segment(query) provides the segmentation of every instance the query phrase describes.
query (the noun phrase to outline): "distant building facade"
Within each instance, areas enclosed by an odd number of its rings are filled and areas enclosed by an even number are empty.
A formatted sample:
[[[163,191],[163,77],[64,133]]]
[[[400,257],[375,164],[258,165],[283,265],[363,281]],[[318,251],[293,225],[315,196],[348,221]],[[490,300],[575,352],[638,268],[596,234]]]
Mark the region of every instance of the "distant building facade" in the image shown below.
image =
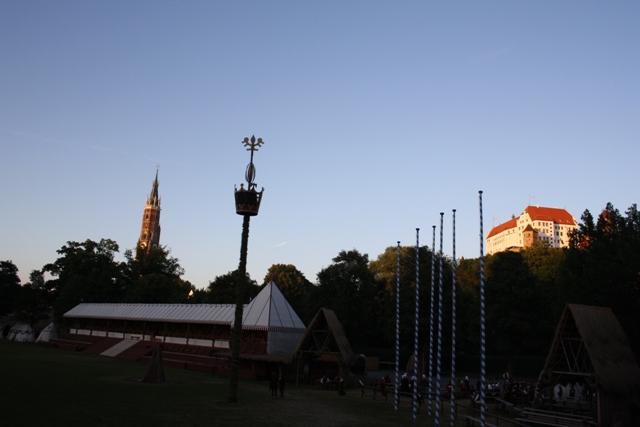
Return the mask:
[[[159,185],[158,180],[158,173],[156,170],[156,175],[152,185],[152,189],[144,207],[142,223],[140,235],[137,247],[139,251],[149,251],[155,247],[159,247],[160,231],[161,231],[160,224],[160,200],[158,190]]]
[[[571,214],[564,209],[534,206],[527,206],[520,216],[511,218],[510,220],[491,229],[486,239],[487,254],[492,254],[504,251],[516,251],[533,246],[537,242],[543,242],[554,248],[568,247],[571,230],[577,229],[577,222]]]

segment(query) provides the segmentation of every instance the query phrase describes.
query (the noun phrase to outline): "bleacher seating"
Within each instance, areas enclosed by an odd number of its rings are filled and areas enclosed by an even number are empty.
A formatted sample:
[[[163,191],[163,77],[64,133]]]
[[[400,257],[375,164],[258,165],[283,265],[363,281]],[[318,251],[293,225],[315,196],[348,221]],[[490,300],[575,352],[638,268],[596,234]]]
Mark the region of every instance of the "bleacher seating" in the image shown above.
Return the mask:
[[[60,349],[76,351],[83,351],[90,346],[93,342],[87,340],[63,337],[51,339],[50,345]]]
[[[556,427],[576,427],[595,426],[596,424],[592,417],[586,416],[582,416],[553,411],[549,411],[531,408],[523,410],[520,417],[515,420],[530,425],[536,425]]]
[[[204,372],[214,374],[227,374],[230,370],[228,350],[220,351],[209,347],[169,343],[155,343],[151,341],[140,341],[116,356],[118,358],[135,361],[141,361],[148,362],[152,354],[153,346],[158,345],[162,347],[163,362],[168,366]],[[51,340],[51,345],[61,349],[96,354],[100,354],[112,347],[122,340],[118,338],[78,335],[69,334],[59,338]],[[264,344],[257,342],[242,348],[243,352],[249,354],[261,352]]]
[[[93,340],[92,344],[83,350],[84,352],[94,354],[99,354],[103,352],[114,345],[121,340],[116,338],[97,337],[97,340]],[[95,336],[91,338],[96,338]]]
[[[136,344],[122,352],[116,357],[128,360],[137,361],[142,360],[146,357],[151,356],[153,347],[153,343],[149,341],[140,341],[136,343]]]

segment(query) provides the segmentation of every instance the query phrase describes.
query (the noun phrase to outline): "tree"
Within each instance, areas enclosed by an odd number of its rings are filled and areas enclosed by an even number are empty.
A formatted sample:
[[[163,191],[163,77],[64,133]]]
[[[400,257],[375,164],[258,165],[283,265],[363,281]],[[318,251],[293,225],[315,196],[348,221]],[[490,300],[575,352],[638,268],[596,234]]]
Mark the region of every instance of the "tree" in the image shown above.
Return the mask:
[[[607,203],[594,225],[592,216],[586,211],[582,218],[583,222],[573,238],[578,242],[588,241],[588,245],[573,245],[567,253],[567,261],[561,273],[566,302],[570,302],[611,307],[625,329],[636,352],[640,352],[640,333],[636,327],[640,320],[640,218],[635,204],[630,207],[624,217],[611,203]]]
[[[29,276],[29,282],[30,286],[36,289],[46,290],[46,282],[44,278],[44,274],[43,271],[39,270],[32,270],[32,271]]]
[[[0,261],[0,316],[12,312],[15,308],[20,288],[20,280],[18,276],[18,269],[13,262],[9,260]]]
[[[43,271],[48,272],[56,278],[47,282],[51,294],[55,301],[53,305],[55,317],[59,317],[80,302],[97,302],[120,301],[123,295],[123,277],[121,265],[114,261],[114,256],[118,251],[118,246],[115,241],[108,239],[101,239],[98,243],[88,239],[81,243],[73,241],[68,242],[57,251],[60,256],[56,261],[43,267]]]
[[[565,262],[565,252],[559,248],[552,248],[545,242],[535,244],[522,252],[523,259],[530,271],[535,277],[537,282],[556,285],[557,273],[563,266]]]
[[[311,311],[309,300],[313,290],[313,286],[299,270],[293,264],[273,264],[267,272],[263,281],[263,287],[271,282],[275,282],[287,300],[298,314],[306,321],[308,322],[315,313]]]
[[[596,225],[596,233],[599,238],[614,238],[619,236],[624,230],[625,222],[619,211],[610,203],[609,202],[599,216]]]
[[[637,204],[631,205],[626,212],[625,225],[626,231],[629,235],[632,240],[636,240],[640,239],[640,211],[638,211]]]
[[[596,233],[594,220],[590,211],[586,208],[581,217],[581,223],[578,224],[578,228],[569,232],[569,247],[575,249],[577,248],[582,249],[586,249],[594,238]]]
[[[479,348],[480,344],[479,335],[480,326],[479,319],[480,312],[479,307],[479,258],[473,259],[460,259],[456,273],[456,280],[459,291],[457,297],[457,344],[459,364],[461,368],[472,369],[477,369],[479,361]]]
[[[376,281],[372,272],[369,268],[368,255],[360,253],[356,250],[342,251],[333,259],[333,263],[318,273],[319,286],[317,294],[314,298],[317,308],[323,306],[334,310],[342,323],[349,338],[356,345],[362,346],[373,343],[382,344],[380,337],[382,330],[381,326],[385,321],[382,316],[376,313],[381,313],[377,297],[383,290],[382,284]]]
[[[540,295],[536,288],[535,278],[528,268],[521,253],[507,252],[501,252],[492,257],[487,266],[487,321],[489,348],[493,350],[493,354],[507,357],[522,355],[538,354],[548,340],[546,333],[540,333],[540,313],[543,305]],[[536,323],[531,321],[537,319]]]
[[[132,251],[128,250],[125,253],[126,262],[124,269],[126,279],[126,300],[132,302],[163,303],[186,303],[190,292],[194,288],[191,284],[180,277],[184,272],[177,258],[171,256],[169,250],[164,247],[154,247],[147,251],[137,251],[134,258]]]
[[[144,276],[150,274],[161,274],[174,277],[179,277],[184,274],[184,270],[180,265],[178,259],[170,255],[170,250],[162,246],[160,247],[153,247],[147,251],[143,250],[137,251],[135,257],[130,249],[125,252],[125,257],[127,261],[127,265],[132,275]]]
[[[397,259],[397,247],[387,247],[377,259],[371,262],[370,267],[377,281],[382,284],[382,292],[379,293],[374,301],[383,323],[379,326],[382,331],[377,338],[378,345],[383,344],[387,346],[393,345],[395,338],[395,298]],[[415,319],[416,258],[415,247],[409,246],[401,246],[400,251],[400,332],[401,354],[407,355],[413,352],[413,342]],[[421,247],[419,256],[420,262],[420,281],[421,285],[420,300],[421,331],[425,329],[424,325],[428,325],[428,303],[430,295],[431,265],[432,252],[425,247]],[[429,337],[422,332],[420,339],[421,352],[425,353]],[[436,271],[435,277],[437,282],[438,275]],[[439,269],[439,263],[434,268]]]
[[[235,304],[236,295],[235,293],[236,285],[241,278],[237,275],[240,273],[236,270],[219,276],[209,283],[208,290],[208,294],[205,300],[210,303],[221,304]],[[259,288],[254,280],[252,280],[248,274],[246,275],[247,284],[244,288],[246,292],[243,299],[248,303],[259,292]]]
[[[208,289],[199,289],[194,287],[192,290],[193,291],[190,295],[188,299],[188,304],[201,304],[210,303],[210,298],[209,300],[210,295]]]
[[[21,287],[17,301],[16,308],[16,317],[28,323],[33,327],[41,320],[46,319],[50,316],[50,310],[51,306],[45,280],[42,271],[38,270],[33,270],[30,274],[30,281]]]

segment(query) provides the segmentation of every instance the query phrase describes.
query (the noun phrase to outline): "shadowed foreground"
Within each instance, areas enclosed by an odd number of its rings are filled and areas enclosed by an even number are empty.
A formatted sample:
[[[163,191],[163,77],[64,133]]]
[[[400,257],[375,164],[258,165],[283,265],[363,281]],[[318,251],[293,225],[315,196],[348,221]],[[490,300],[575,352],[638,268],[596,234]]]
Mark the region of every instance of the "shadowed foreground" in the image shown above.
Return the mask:
[[[139,383],[147,367],[142,364],[74,353],[39,346],[0,342],[0,406],[2,410],[3,426],[147,426],[247,426],[251,425],[276,426],[395,426],[411,424],[408,408],[404,407],[399,415],[394,413],[390,401],[386,403],[369,397],[361,398],[359,390],[349,390],[346,396],[341,397],[334,392],[289,386],[283,399],[271,399],[266,383],[243,381],[240,388],[240,403],[233,405],[225,403],[229,384],[226,379],[175,369],[166,369],[167,383],[158,385]],[[420,425],[428,425],[425,414],[418,419]]]

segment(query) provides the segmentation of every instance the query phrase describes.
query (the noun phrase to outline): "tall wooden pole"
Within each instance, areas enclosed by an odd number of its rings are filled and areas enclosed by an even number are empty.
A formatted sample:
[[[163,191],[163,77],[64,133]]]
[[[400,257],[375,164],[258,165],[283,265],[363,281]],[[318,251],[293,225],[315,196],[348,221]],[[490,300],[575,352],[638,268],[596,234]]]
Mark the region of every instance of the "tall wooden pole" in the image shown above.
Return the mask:
[[[440,212],[440,234],[439,263],[438,297],[437,327],[437,342],[436,365],[435,396],[435,406],[434,427],[440,427],[441,402],[441,370],[442,348],[443,310],[443,235],[443,222],[444,212]]]
[[[428,368],[427,412],[430,417],[432,413],[433,387],[434,389],[433,364],[434,350],[433,345],[434,327],[433,329],[434,317],[435,282],[436,258],[436,226],[432,225],[432,243],[431,266],[431,272],[429,314],[429,345]]]
[[[414,352],[412,380],[413,385],[412,402],[412,421],[414,425],[417,419],[418,407],[419,369],[419,325],[420,293],[419,270],[419,228],[416,228],[416,251],[415,256],[416,270],[415,293],[415,314],[414,337]]]
[[[452,209],[452,214],[452,276],[452,292],[451,296],[452,300],[451,319],[451,379],[450,408],[450,427],[455,427],[456,411],[456,400],[455,395],[457,379],[456,378],[456,319],[457,315],[456,310],[456,272],[457,268],[456,251],[456,209]]]
[[[485,323],[486,319],[485,306],[485,283],[484,260],[484,245],[483,222],[483,210],[482,197],[483,191],[479,190],[479,197],[480,230],[479,234],[480,242],[480,272],[479,276],[480,280],[480,377],[479,381],[480,415],[480,423],[481,427],[485,427],[486,423],[486,411],[487,411],[485,398],[486,382],[486,346]]]
[[[233,326],[231,340],[231,352],[232,350],[229,396],[228,400],[231,404],[237,402],[237,396],[239,371],[240,345],[241,341],[244,299],[246,284],[246,268],[250,219],[250,215],[244,215],[243,218],[240,257],[235,286],[236,287],[234,325]]]
[[[395,296],[395,376],[394,399],[394,410],[398,412],[399,406],[399,398],[400,376],[399,368],[400,362],[400,249],[400,241],[398,241],[396,251],[396,273]]]
[[[258,215],[264,189],[257,191],[255,182],[256,170],[253,160],[254,154],[264,142],[261,138],[256,139],[254,135],[250,138],[244,138],[242,143],[250,153],[250,161],[245,172],[245,177],[247,184],[246,190],[241,183],[240,189],[235,190],[236,213],[243,216],[239,267],[235,274],[235,310],[234,321],[231,333],[231,366],[228,402],[235,403],[238,399],[238,385],[242,328],[243,314],[247,282],[246,270],[250,221],[250,217]]]

